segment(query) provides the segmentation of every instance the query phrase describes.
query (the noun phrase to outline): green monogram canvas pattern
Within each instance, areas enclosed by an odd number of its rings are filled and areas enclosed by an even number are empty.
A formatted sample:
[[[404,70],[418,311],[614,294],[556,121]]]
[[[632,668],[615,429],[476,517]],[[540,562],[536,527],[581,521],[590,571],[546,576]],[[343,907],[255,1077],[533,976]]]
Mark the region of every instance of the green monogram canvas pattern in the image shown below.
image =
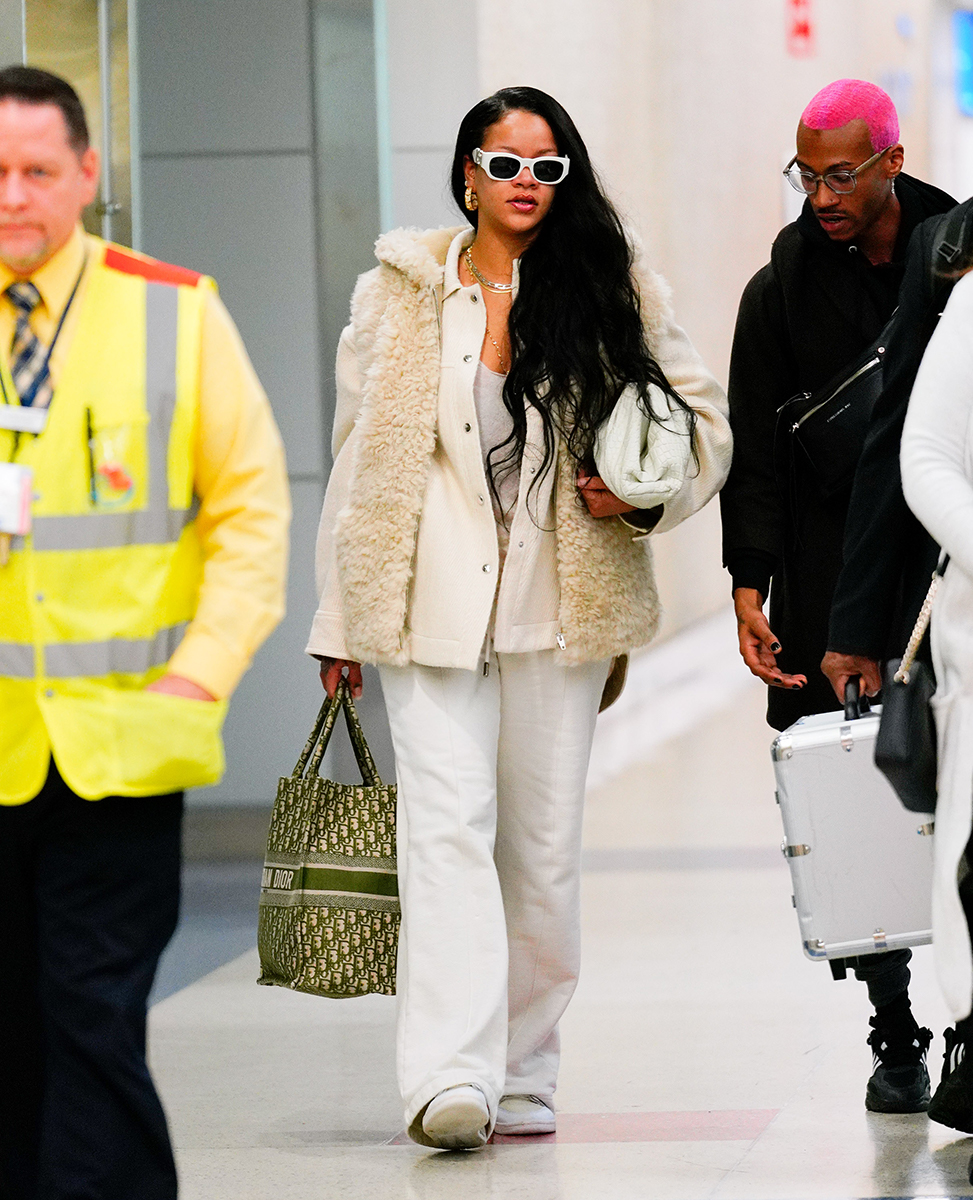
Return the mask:
[[[334,700],[325,702],[293,774],[280,780],[269,831],[259,910],[258,937],[261,971],[258,982],[334,998],[395,993],[395,963],[400,921],[395,856],[395,787],[381,784],[346,684],[342,683]],[[319,768],[339,711],[343,710],[364,783],[347,785],[320,778]]]

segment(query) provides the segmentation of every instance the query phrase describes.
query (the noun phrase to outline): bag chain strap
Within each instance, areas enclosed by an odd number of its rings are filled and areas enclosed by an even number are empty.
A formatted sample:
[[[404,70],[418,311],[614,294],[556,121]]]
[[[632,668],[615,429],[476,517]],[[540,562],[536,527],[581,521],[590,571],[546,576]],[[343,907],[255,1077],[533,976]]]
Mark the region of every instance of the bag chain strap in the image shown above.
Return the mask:
[[[939,566],[933,573],[930,585],[899,667],[894,676],[894,682],[908,684],[918,649],[930,623],[932,608],[942,577]]]

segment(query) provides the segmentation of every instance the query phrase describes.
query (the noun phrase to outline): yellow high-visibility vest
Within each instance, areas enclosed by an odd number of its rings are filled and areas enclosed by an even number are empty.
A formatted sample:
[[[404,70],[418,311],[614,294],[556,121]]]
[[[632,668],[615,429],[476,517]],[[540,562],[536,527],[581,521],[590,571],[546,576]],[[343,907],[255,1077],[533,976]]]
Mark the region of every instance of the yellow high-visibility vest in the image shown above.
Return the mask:
[[[57,384],[45,430],[37,436],[0,430],[0,458],[33,468],[33,529],[25,538],[14,540],[8,565],[0,568],[0,804],[21,804],[39,793],[52,755],[67,785],[84,798],[163,793],[216,782],[223,771],[222,725],[227,702],[204,702],[145,691],[145,685],[160,676],[195,612],[202,567],[193,496],[194,444],[198,414],[200,346],[204,297],[215,286],[210,279],[89,239],[94,254],[73,338]],[[7,401],[17,403],[17,396],[4,365]]]

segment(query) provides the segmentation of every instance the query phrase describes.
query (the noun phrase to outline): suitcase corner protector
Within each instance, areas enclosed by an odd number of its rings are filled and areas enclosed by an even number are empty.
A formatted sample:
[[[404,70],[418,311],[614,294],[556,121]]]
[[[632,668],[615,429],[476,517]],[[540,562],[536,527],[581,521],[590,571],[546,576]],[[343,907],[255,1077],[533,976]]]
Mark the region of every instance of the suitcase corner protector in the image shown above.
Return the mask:
[[[775,761],[784,761],[790,759],[793,754],[793,743],[789,734],[785,732],[777,737],[772,744],[772,756]]]
[[[811,939],[804,941],[804,948],[806,956],[814,960],[824,960],[828,958],[827,950],[824,943],[818,939]]]

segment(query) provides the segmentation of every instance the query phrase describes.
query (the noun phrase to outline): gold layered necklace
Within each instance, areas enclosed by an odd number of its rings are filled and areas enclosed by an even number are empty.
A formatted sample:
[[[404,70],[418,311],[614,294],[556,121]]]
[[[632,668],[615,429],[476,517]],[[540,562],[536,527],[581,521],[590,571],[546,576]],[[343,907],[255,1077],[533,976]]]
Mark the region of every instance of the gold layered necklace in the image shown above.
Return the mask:
[[[495,293],[510,294],[513,290],[514,286],[512,282],[507,284],[494,282],[487,279],[479,270],[474,263],[471,252],[471,248],[467,248],[465,252],[465,260],[471,274],[477,281],[482,286]]]
[[[503,352],[500,346],[491,333],[489,327],[487,327],[486,336],[493,346],[497,354],[500,367],[502,374],[506,375],[508,370]]]

